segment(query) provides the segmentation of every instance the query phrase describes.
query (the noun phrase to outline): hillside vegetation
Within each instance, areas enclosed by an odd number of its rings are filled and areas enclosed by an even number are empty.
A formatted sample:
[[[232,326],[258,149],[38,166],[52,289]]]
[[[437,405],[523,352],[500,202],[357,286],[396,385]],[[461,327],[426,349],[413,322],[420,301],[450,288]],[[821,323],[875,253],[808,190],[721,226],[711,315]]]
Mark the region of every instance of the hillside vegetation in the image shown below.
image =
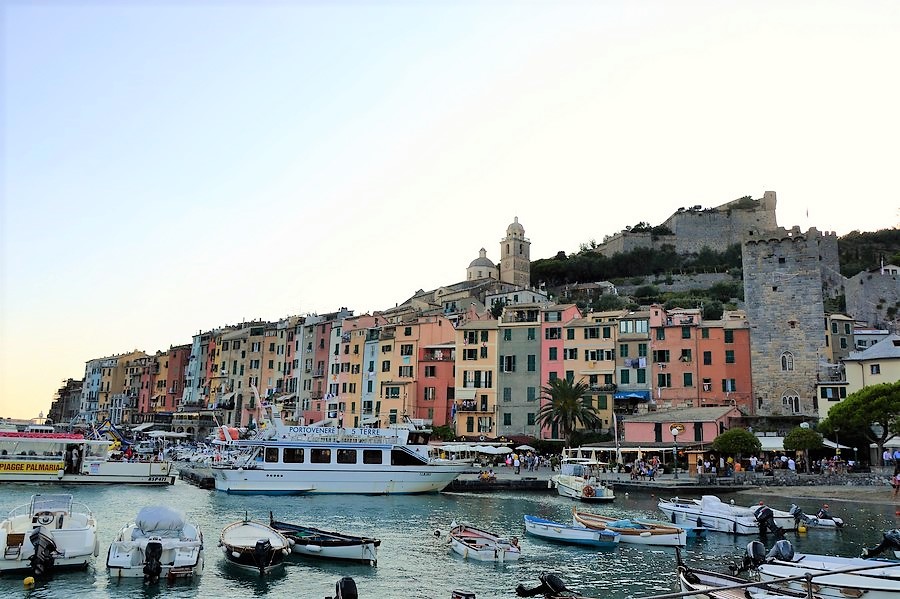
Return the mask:
[[[841,273],[846,277],[852,277],[861,271],[879,267],[883,257],[885,264],[900,265],[900,229],[885,229],[873,232],[864,232],[854,231],[838,239]]]

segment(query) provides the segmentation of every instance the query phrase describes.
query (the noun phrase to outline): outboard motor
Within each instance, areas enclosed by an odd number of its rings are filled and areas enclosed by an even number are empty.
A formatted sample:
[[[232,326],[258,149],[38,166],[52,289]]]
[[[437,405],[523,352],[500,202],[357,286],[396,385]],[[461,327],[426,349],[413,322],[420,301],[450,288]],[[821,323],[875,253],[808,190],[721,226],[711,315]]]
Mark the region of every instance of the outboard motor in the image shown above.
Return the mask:
[[[799,525],[800,521],[805,521],[805,515],[799,506],[795,504],[791,504],[789,509],[789,513],[794,517],[795,523]]]
[[[253,555],[254,561],[258,567],[261,575],[265,573],[265,569],[269,564],[271,557],[273,548],[269,539],[262,539],[257,541],[253,550]]]
[[[732,565],[730,569],[734,573],[743,573],[758,566],[764,562],[766,558],[766,552],[763,543],[759,541],[752,541],[747,546],[746,553],[740,565]]]
[[[540,585],[529,589],[520,584],[516,588],[516,595],[520,597],[529,597],[541,595],[547,597],[558,596],[569,591],[562,580],[556,575],[552,573],[543,573],[539,575]]]
[[[877,556],[885,550],[892,550],[896,552],[900,552],[900,529],[893,529],[884,532],[882,540],[876,547],[870,549],[866,548],[863,549],[861,558],[869,558]]]
[[[783,534],[783,530],[775,523],[773,510],[765,505],[760,505],[754,512],[755,518],[759,524],[761,535],[765,535],[768,530],[777,535]]]
[[[766,561],[773,559],[781,561],[792,561],[794,554],[794,550],[792,544],[788,541],[783,539],[776,542],[772,548],[765,556]]]
[[[357,587],[354,580],[349,577],[344,577],[336,582],[335,599],[358,599]]]
[[[163,550],[161,541],[153,539],[147,542],[146,548],[144,554],[144,559],[145,563],[143,568],[144,578],[150,582],[154,583],[158,581],[160,577],[162,568],[161,562],[161,558]]]
[[[34,549],[34,552],[30,559],[30,564],[33,571],[36,576],[41,576],[49,572],[54,566],[57,547],[51,535],[44,530],[43,527],[38,527],[30,534],[29,539]]]

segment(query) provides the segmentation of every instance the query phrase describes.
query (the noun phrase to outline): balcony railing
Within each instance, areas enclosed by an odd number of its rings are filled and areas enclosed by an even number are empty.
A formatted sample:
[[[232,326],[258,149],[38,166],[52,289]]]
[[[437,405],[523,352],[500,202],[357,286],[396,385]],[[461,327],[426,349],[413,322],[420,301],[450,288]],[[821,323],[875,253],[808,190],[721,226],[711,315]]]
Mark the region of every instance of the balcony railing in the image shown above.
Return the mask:
[[[457,406],[457,412],[478,412],[487,413],[494,411],[485,406],[481,406],[474,404],[463,402]]]

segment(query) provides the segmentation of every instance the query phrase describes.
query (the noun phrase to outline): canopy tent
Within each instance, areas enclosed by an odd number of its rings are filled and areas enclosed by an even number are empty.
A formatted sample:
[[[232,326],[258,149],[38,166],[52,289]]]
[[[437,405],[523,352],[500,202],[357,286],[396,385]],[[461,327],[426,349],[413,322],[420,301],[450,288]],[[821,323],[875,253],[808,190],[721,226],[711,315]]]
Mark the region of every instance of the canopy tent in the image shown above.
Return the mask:
[[[516,450],[527,451],[535,451],[537,450],[533,447],[529,445],[525,444],[521,445],[520,445],[515,448]]]
[[[884,442],[884,448],[900,448],[900,437],[894,437]],[[871,443],[869,448],[876,448],[878,447],[876,443]]]
[[[758,438],[761,443],[761,451],[784,451],[784,437],[780,436],[758,436]],[[854,448],[843,445],[839,445],[833,441],[823,438],[823,445],[828,448],[835,449],[837,448],[850,450]]]

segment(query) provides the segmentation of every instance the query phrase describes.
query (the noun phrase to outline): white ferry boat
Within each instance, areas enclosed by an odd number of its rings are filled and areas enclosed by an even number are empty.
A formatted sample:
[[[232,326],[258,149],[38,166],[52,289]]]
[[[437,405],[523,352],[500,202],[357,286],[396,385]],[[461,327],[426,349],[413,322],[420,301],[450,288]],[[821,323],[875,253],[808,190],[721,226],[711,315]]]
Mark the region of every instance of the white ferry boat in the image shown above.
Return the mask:
[[[110,441],[85,439],[83,435],[67,433],[0,431],[0,481],[13,483],[48,482],[65,484],[104,483],[163,485],[175,484],[175,472],[170,462],[133,462],[109,460]]]
[[[267,408],[268,424],[256,440],[226,441],[227,447],[243,449],[245,453],[232,460],[215,462],[212,466],[216,489],[235,494],[416,494],[440,491],[470,467],[472,463],[437,459],[428,456],[430,429],[419,428],[411,422],[389,429],[363,428],[347,428],[328,426],[284,426],[277,415]]]

